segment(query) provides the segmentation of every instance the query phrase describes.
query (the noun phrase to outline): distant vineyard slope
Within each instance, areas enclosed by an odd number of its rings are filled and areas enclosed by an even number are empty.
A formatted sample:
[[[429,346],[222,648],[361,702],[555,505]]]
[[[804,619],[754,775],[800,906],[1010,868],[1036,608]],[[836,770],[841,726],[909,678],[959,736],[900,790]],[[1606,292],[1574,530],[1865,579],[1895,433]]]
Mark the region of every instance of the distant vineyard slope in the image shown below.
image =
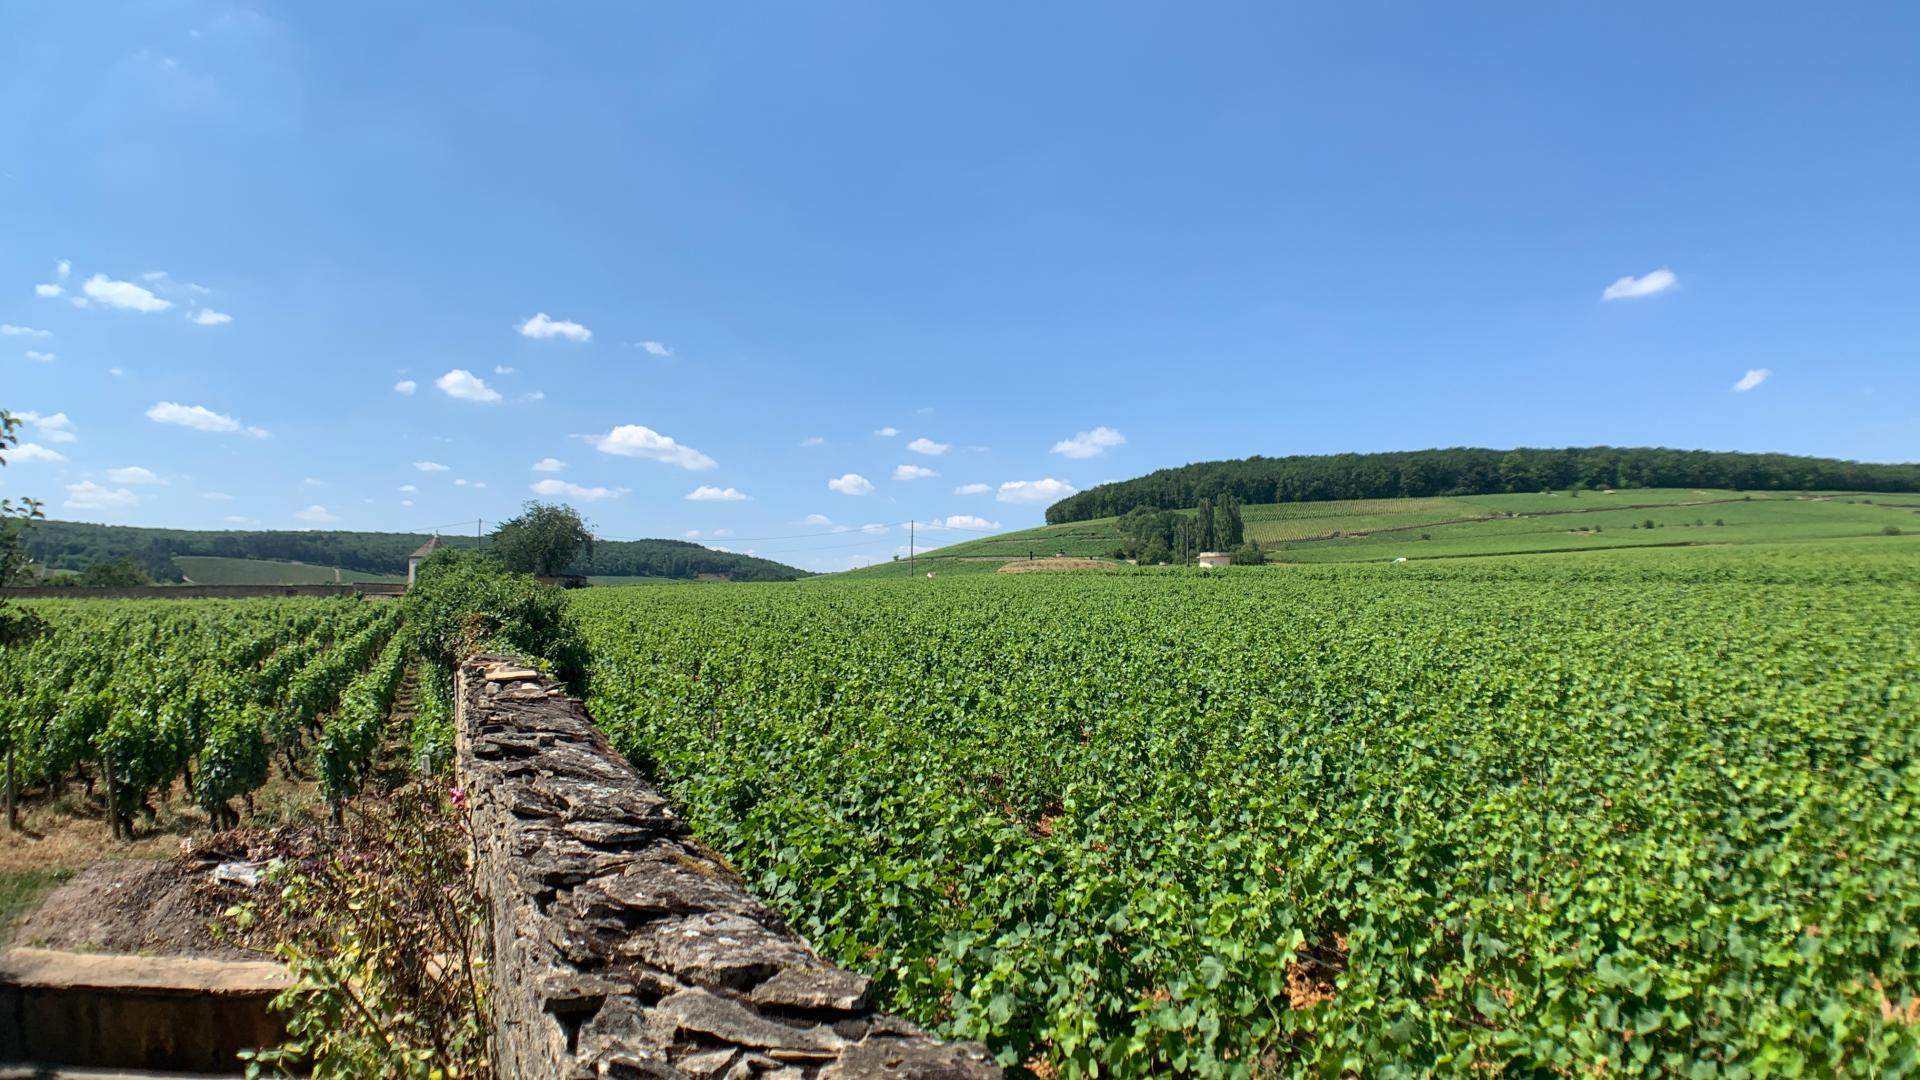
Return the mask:
[[[45,571],[78,570],[105,560],[130,559],[140,564],[156,582],[177,582],[188,576],[199,582],[203,574],[228,582],[291,584],[312,580],[333,581],[333,568],[340,568],[343,580],[405,578],[407,555],[427,540],[426,534],[336,531],[185,530],[102,525],[67,521],[38,521],[25,535],[28,556]],[[806,572],[769,560],[710,549],[697,544],[675,540],[596,541],[590,561],[571,569],[578,573],[610,577],[679,579],[720,578],[736,581],[790,580],[806,576]],[[473,547],[474,538],[449,535],[441,538],[454,547]],[[259,566],[240,566],[243,561],[259,561]]]
[[[1249,504],[1484,495],[1570,489],[1707,488],[1752,491],[1801,491],[1920,492],[1920,463],[1878,464],[1780,454],[1637,448],[1590,447],[1558,449],[1511,449],[1454,448],[1382,453],[1250,458],[1196,463],[1160,470],[1135,479],[1103,484],[1056,502],[1045,512],[1048,524],[1061,524],[1121,515],[1139,505],[1159,510],[1193,508],[1200,499],[1230,494]]]

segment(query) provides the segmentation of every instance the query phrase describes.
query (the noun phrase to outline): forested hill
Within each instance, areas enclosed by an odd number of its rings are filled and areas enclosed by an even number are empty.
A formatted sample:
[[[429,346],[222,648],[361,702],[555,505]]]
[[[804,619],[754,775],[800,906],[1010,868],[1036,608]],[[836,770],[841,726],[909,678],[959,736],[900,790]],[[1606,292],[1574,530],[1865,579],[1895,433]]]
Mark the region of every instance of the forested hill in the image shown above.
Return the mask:
[[[49,568],[79,570],[104,560],[131,559],[141,564],[156,581],[178,581],[181,575],[172,558],[177,555],[291,561],[378,574],[405,574],[407,556],[429,538],[426,534],[335,531],[206,531],[114,526],[62,521],[35,522],[24,534],[29,557]],[[575,572],[598,575],[689,579],[706,575],[742,581],[792,580],[808,573],[765,559],[719,551],[677,540],[596,541],[590,561],[574,568]],[[442,536],[452,546],[471,547],[479,543],[474,537]]]
[[[1743,490],[1835,490],[1889,492],[1920,492],[1920,464],[1877,464],[1779,454],[1636,448],[1593,447],[1557,449],[1511,449],[1458,448],[1378,453],[1249,458],[1199,463],[1160,470],[1135,479],[1099,485],[1051,505],[1045,515],[1049,525],[1121,515],[1137,506],[1164,509],[1191,508],[1201,499],[1230,493],[1247,504],[1498,494],[1573,488],[1713,488]]]

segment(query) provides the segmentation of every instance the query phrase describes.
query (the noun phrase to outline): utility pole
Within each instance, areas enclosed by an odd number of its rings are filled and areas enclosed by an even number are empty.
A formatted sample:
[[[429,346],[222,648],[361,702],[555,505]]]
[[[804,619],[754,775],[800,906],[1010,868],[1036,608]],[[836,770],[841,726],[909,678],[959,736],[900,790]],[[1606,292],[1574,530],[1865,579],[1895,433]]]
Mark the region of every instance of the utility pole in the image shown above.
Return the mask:
[[[482,540],[482,519],[476,518],[476,548],[478,548]]]
[[[915,556],[915,522],[910,519],[910,542],[909,546],[910,562],[910,574],[916,573]]]

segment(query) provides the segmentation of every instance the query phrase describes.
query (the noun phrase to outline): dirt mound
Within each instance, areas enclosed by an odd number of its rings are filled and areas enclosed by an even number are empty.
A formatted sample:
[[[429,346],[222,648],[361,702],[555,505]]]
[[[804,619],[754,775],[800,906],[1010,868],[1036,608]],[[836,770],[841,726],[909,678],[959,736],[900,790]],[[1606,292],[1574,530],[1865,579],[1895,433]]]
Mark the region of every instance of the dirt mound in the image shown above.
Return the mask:
[[[260,959],[272,943],[216,937],[210,928],[230,906],[248,900],[271,900],[275,888],[265,883],[253,888],[214,880],[213,868],[227,861],[299,856],[305,845],[291,830],[241,830],[214,835],[186,848],[173,859],[105,858],[91,863],[46,896],[39,906],[16,924],[10,937],[13,945],[81,952],[190,956],[235,960]]]
[[[1012,573],[1089,570],[1111,570],[1121,565],[1113,561],[1087,558],[1053,557],[1033,560],[1019,560],[1006,563],[998,569],[997,573]]]

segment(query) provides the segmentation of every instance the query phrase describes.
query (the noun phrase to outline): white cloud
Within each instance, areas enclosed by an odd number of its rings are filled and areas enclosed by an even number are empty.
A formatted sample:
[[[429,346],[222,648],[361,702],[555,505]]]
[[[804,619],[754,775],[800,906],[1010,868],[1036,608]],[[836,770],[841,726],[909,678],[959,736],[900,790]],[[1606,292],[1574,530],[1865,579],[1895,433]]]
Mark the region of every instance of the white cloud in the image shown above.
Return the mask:
[[[934,524],[951,529],[976,530],[994,530],[1000,528],[1000,523],[972,515],[951,515],[943,520],[936,520]]]
[[[138,466],[129,466],[108,469],[106,475],[114,483],[124,485],[147,485],[163,483],[162,479],[149,469]]]
[[[331,523],[337,521],[337,517],[324,506],[319,504],[315,504],[297,512],[293,516],[299,520],[311,523]]]
[[[417,391],[417,381],[410,379],[404,379],[397,382],[393,385],[393,391],[403,395],[411,396]]]
[[[405,499],[400,501],[400,505],[403,507],[410,508],[414,506],[414,501],[410,499]]]
[[[536,390],[526,394],[524,400],[537,402],[545,399],[544,391]]]
[[[34,286],[35,296],[42,298],[55,298],[64,294],[65,290],[63,286],[55,283],[41,283]]]
[[[1662,268],[1637,278],[1630,275],[1619,278],[1603,291],[1602,299],[1606,301],[1642,298],[1655,295],[1678,286],[1677,276],[1670,270]]]
[[[18,419],[34,426],[39,437],[49,442],[68,443],[78,440],[70,419],[62,412],[44,416],[34,411],[22,411],[14,414]]]
[[[587,439],[597,450],[611,455],[644,458],[696,471],[712,468],[718,465],[712,458],[690,447],[677,443],[672,437],[661,434],[644,425],[619,425],[603,436],[591,436]]]
[[[1772,372],[1767,368],[1749,369],[1732,388],[1734,392],[1744,392],[1749,391],[1759,386],[1771,376]]]
[[[566,466],[564,462],[552,457],[545,457],[531,466],[532,471],[544,473],[554,473],[562,471]]]
[[[206,308],[201,308],[190,317],[190,321],[196,326],[215,326],[228,324],[232,322],[232,315]]]
[[[640,342],[636,345],[651,355],[658,357],[671,357],[675,350],[661,342],[649,340]]]
[[[802,448],[807,448],[816,447],[822,445],[826,442],[826,438],[819,436],[811,436],[802,440],[798,445]]]
[[[464,487],[468,486],[469,482],[466,478],[459,478],[452,481],[456,487]]]
[[[936,456],[945,454],[951,447],[951,443],[938,443],[924,437],[919,437],[907,444],[907,450],[929,456]]]
[[[409,494],[416,493],[418,489],[416,485],[410,483],[401,485],[397,489],[400,493]]]
[[[749,500],[749,496],[730,486],[725,488],[708,485],[701,485],[684,497],[689,501],[715,501],[728,502]]]
[[[20,336],[38,338],[45,338],[53,336],[50,331],[12,324],[0,323],[0,336]]]
[[[590,340],[592,335],[590,330],[577,322],[554,320],[541,311],[518,326],[518,332],[524,336],[536,339],[547,339],[559,337],[578,343],[584,343]]]
[[[936,477],[940,474],[932,469],[916,465],[906,464],[896,466],[892,478],[897,481],[908,481],[916,479]]]
[[[67,460],[66,456],[58,452],[35,443],[28,442],[19,444],[6,454],[10,462],[19,463],[41,462],[46,463],[62,462]]]
[[[117,377],[123,376],[125,372],[124,368],[116,366],[107,369],[107,373],[112,376]]]
[[[873,434],[880,437],[894,437],[898,435],[898,429],[891,426],[887,426],[875,430]]]
[[[500,376],[508,376],[514,374],[516,369],[510,366],[502,365],[494,365],[493,373]]]
[[[57,355],[50,353],[33,350],[28,350],[23,355],[27,360],[38,363],[49,363],[57,360]]]
[[[1001,484],[996,495],[997,501],[1018,504],[1049,503],[1075,493],[1076,489],[1067,482],[1051,478],[1036,480],[1007,481]]]
[[[829,480],[826,486],[831,490],[848,496],[861,496],[870,494],[875,490],[873,484],[861,475],[854,473],[847,473],[838,478]]]
[[[418,471],[430,473],[434,473],[450,471],[450,467],[440,463],[432,461],[417,461],[412,464]]]
[[[158,297],[146,288],[128,282],[111,279],[102,274],[95,274],[84,283],[82,290],[87,298],[112,307],[146,313],[160,312],[174,306],[172,302]]]
[[[269,433],[262,428],[246,426],[233,417],[218,413],[198,405],[189,406],[163,401],[150,408],[145,415],[153,422],[183,426],[206,432],[224,433],[243,432],[256,438],[265,438]]]
[[[70,276],[71,270],[71,264],[70,260],[62,259],[58,259],[55,265],[55,277],[59,280],[65,280]]]
[[[1117,430],[1104,426],[1099,426],[1089,431],[1079,432],[1071,438],[1058,441],[1050,451],[1076,460],[1099,456],[1109,448],[1125,443],[1125,437]]]
[[[451,397],[472,402],[491,403],[501,401],[501,395],[486,384],[484,380],[465,369],[452,369],[434,381],[435,386]]]
[[[123,488],[108,488],[89,480],[65,486],[68,494],[65,505],[68,509],[85,510],[103,510],[127,508],[138,504],[140,499],[133,491]]]
[[[827,515],[816,513],[807,515],[804,519],[802,523],[807,525],[822,526],[832,525],[832,521]]]
[[[889,526],[879,523],[868,523],[859,527],[859,531],[864,534],[875,535],[885,534],[889,530]]]
[[[216,491],[208,491],[201,494],[201,498],[211,501],[233,501],[234,497],[230,494]]]
[[[551,478],[541,480],[531,485],[531,490],[536,494],[548,497],[564,497],[588,502],[617,497],[624,493],[625,489],[612,489],[600,486],[589,487],[556,479]]]
[[[985,494],[992,490],[991,485],[984,483],[971,483],[958,486],[954,489],[954,494],[963,496]]]
[[[303,485],[311,487],[318,487],[327,486],[327,482],[317,478],[309,476],[310,477],[304,477],[302,481]]]

